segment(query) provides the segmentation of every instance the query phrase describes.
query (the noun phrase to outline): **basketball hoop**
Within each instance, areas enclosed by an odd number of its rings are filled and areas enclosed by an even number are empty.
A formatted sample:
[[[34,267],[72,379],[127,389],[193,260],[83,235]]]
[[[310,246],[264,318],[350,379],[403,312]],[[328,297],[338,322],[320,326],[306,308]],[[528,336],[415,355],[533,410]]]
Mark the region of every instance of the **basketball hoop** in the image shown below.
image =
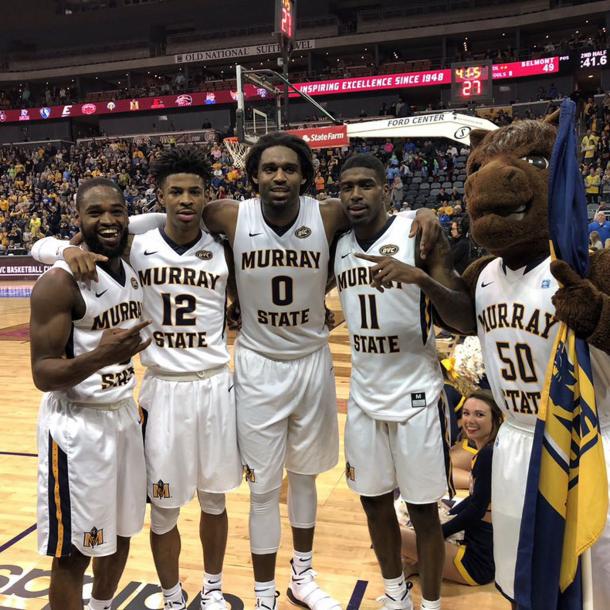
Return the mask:
[[[235,166],[240,169],[245,169],[245,160],[250,147],[248,144],[239,142],[238,137],[228,137],[223,140],[224,144],[232,158]]]

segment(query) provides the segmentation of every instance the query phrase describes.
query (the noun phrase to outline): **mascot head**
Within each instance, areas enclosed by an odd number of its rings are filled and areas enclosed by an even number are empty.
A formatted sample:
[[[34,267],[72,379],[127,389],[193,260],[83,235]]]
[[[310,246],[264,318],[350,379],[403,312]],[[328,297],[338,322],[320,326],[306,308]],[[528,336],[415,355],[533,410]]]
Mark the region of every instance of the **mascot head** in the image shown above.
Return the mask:
[[[472,235],[475,241],[495,256],[500,256],[509,267],[518,268],[537,258],[543,257],[549,252],[547,209],[549,164],[557,130],[551,123],[557,118],[554,114],[544,121],[528,120],[517,121],[495,131],[473,130],[470,135],[471,151],[467,164],[467,177],[465,191]]]

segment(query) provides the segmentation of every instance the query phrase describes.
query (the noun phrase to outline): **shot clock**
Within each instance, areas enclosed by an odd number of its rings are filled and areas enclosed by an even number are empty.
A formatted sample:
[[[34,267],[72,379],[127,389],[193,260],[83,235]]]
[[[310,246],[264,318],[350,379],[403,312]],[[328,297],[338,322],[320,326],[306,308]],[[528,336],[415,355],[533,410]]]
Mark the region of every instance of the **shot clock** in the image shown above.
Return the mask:
[[[283,38],[290,42],[294,41],[296,29],[296,0],[276,0],[275,31],[278,34]]]
[[[492,80],[493,76],[492,61],[488,60],[473,62],[466,62],[456,63],[451,65],[451,100],[453,104],[460,103],[467,103],[471,101],[479,102],[492,100]]]

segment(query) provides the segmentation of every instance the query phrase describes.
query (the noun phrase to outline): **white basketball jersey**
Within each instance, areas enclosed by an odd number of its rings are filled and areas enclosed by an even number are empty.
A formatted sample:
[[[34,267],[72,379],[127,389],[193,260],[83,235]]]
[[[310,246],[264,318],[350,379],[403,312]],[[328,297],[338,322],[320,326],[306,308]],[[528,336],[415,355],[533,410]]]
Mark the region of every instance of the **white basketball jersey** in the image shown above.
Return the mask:
[[[355,252],[376,255],[389,255],[411,265],[415,265],[415,238],[408,238],[412,222],[410,218],[395,216],[393,222],[365,253],[352,230],[338,240],[334,264],[336,282],[350,336],[352,365],[350,396],[353,402],[372,418],[387,421],[405,421],[427,406],[436,406],[443,387],[443,380],[438,359],[431,320],[430,302],[416,285],[393,283],[392,288],[385,288],[383,293],[370,286],[371,281],[369,268],[375,264],[355,257]]]
[[[82,282],[77,282],[85,305],[85,312],[82,318],[72,321],[72,331],[66,349],[66,357],[72,358],[94,350],[98,345],[104,330],[111,328],[130,328],[141,320],[143,296],[139,281],[132,268],[120,261],[125,273],[124,285],[97,265],[98,282],[90,282],[89,286]],[[115,403],[131,397],[136,383],[134,367],[131,359],[125,362],[106,366],[76,385],[66,390],[54,392],[60,396],[64,396],[68,401],[84,403],[103,404]],[[72,275],[67,263],[58,260],[52,267],[63,269]]]
[[[233,248],[236,278],[242,318],[242,326],[238,341],[242,346],[270,358],[285,360],[301,358],[321,348],[327,342],[328,330],[325,324],[324,298],[328,272],[329,248],[317,200],[307,197],[300,197],[300,209],[295,223],[282,235],[277,234],[264,220],[260,199],[250,199],[240,203]]]
[[[487,376],[497,404],[504,408],[505,416],[522,426],[534,428],[544,386],[547,368],[559,326],[551,299],[559,285],[550,272],[550,257],[533,268],[525,267],[514,271],[504,265],[500,258],[496,258],[483,269],[477,283],[475,297],[478,334],[482,347]],[[596,399],[600,422],[610,424],[610,357],[596,348],[590,348]]]
[[[197,242],[189,247],[183,254],[179,254],[166,239],[159,228],[135,236],[131,245],[130,261],[139,276],[144,292],[144,318],[153,321],[147,329],[153,338],[151,345],[141,355],[141,363],[155,372],[184,373],[201,371],[229,364],[229,356],[226,345],[225,326],[226,286],[229,273],[223,245],[214,240],[209,233],[203,232]]]

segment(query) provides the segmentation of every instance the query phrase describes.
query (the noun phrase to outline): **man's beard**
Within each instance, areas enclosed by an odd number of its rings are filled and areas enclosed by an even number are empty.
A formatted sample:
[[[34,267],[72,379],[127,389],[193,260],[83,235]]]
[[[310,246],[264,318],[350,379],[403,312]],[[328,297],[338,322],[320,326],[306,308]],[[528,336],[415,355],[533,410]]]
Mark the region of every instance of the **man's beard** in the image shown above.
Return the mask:
[[[126,247],[129,234],[127,228],[125,228],[118,243],[115,247],[109,247],[103,244],[95,231],[89,232],[82,230],[83,236],[83,240],[91,252],[103,255],[109,258],[109,259],[119,257],[122,255]]]

